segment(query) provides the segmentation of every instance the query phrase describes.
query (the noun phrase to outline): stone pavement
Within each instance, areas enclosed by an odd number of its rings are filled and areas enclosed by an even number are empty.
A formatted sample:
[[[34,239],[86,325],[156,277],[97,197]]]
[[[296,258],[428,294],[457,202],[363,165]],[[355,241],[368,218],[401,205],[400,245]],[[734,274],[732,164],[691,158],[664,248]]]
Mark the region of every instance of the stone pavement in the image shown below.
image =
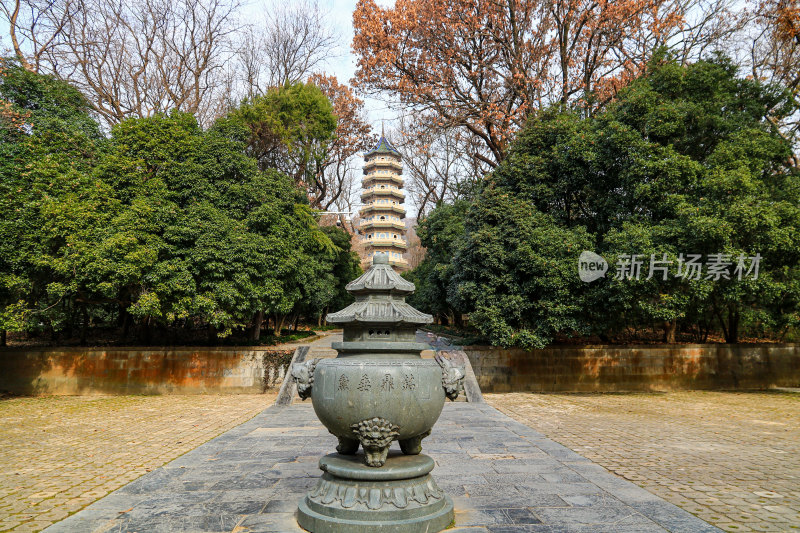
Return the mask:
[[[718,530],[677,507],[612,474],[583,457],[485,404],[448,403],[431,436],[423,442],[423,450],[438,462],[433,474],[441,487],[453,497],[456,508],[456,531],[491,532],[649,532],[662,531],[701,532]],[[293,516],[299,499],[315,484],[320,472],[317,467],[319,457],[332,451],[337,441],[317,421],[310,403],[270,408],[256,417],[120,489],[78,513],[47,529],[48,533],[104,531],[113,532],[299,532]]]
[[[745,392],[685,391],[681,392],[642,394],[489,394],[484,396],[488,403],[606,468],[727,531],[800,531],[800,394],[789,392]]]
[[[275,396],[275,392],[261,395],[111,396],[14,398],[0,400],[0,531],[39,531],[124,485],[252,417],[271,404]]]
[[[274,349],[294,349],[301,346],[308,346],[312,357],[336,357],[337,352],[330,347],[333,342],[340,342],[343,340],[342,329],[334,329],[330,330],[320,331],[316,332],[317,337],[310,340],[308,338],[290,343],[276,345]]]

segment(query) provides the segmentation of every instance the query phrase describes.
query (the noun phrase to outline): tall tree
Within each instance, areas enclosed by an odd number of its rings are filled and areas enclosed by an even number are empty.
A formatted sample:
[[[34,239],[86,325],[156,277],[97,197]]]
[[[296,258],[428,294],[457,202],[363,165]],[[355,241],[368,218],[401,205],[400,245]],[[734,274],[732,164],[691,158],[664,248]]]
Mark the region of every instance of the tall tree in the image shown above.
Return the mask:
[[[788,163],[792,148],[769,120],[794,110],[790,90],[738,77],[736,68],[726,57],[683,66],[673,61],[654,62],[649,73],[626,88],[606,110],[588,119],[575,114],[552,113],[541,116],[523,131],[509,156],[490,181],[503,194],[531,204],[531,209],[547,214],[558,227],[589,230],[594,246],[614,267],[620,258],[640,253],[643,265],[640,279],[615,279],[613,274],[591,285],[588,292],[576,292],[586,298],[585,324],[593,324],[608,333],[626,326],[663,326],[666,340],[673,340],[677,327],[689,320],[708,325],[716,321],[728,342],[738,342],[744,323],[759,323],[775,332],[797,321],[798,290],[797,271],[800,264],[800,175]],[[681,254],[702,254],[704,263],[720,259],[727,273],[718,276],[704,269],[698,278],[680,274]],[[659,271],[648,279],[651,254],[670,270],[665,280]],[[758,279],[736,270],[742,257],[745,271],[751,268],[755,256],[761,257]],[[501,276],[508,271],[494,269],[493,258],[471,258]],[[574,270],[579,250],[569,260]],[[520,277],[511,286],[527,283]],[[489,231],[483,224],[476,231]],[[466,258],[454,264],[467,265]]]
[[[156,113],[177,109],[194,114],[208,124],[217,110],[213,108],[222,86],[219,74],[226,58],[238,4],[236,0],[145,0],[130,4],[113,0],[71,0],[75,6],[70,12],[59,43],[48,53],[51,68],[61,77],[69,80],[87,95],[98,113],[109,123],[113,124],[127,117],[146,117]]]
[[[393,8],[381,8],[372,0],[360,0],[354,13],[355,34],[353,48],[358,58],[357,85],[370,92],[387,91],[397,96],[403,104],[412,105],[443,125],[466,128],[485,143],[490,157],[477,154],[493,166],[502,158],[513,130],[520,126],[535,97],[535,87],[529,80],[544,69],[546,29],[534,26],[538,8],[529,2],[507,9],[499,3],[461,1],[453,2],[400,0]]]
[[[290,178],[274,169],[259,170],[256,161],[245,153],[251,132],[243,123],[225,118],[204,131],[193,116],[179,111],[140,119],[127,119],[113,127],[108,140],[89,114],[90,104],[72,85],[27,70],[14,61],[3,61],[0,75],[0,214],[0,332],[9,330],[71,335],[78,333],[84,342],[91,324],[120,325],[124,334],[136,330],[144,341],[172,341],[172,336],[201,325],[207,328],[211,340],[249,326],[257,339],[264,316],[275,315],[277,324],[304,311],[314,316],[337,295],[335,273],[346,268],[346,255],[317,224],[304,192]]]
[[[753,9],[753,16],[750,20],[752,26],[749,47],[750,57],[743,60],[750,63],[752,76],[766,82],[779,83],[788,87],[793,93],[796,112],[785,116],[780,121],[773,117],[773,121],[790,142],[794,142],[796,146],[800,143],[800,70],[798,66],[800,62],[800,3],[796,0],[766,0],[757,3]],[[800,167],[800,156],[794,154],[794,165]]]
[[[270,9],[266,11],[263,23],[253,23],[246,26],[238,36],[235,57],[237,65],[233,73],[238,90],[243,91],[243,96],[249,98],[266,93],[269,89],[306,80],[310,75],[322,71],[325,63],[339,53],[338,45],[339,37],[327,20],[329,14],[322,9],[316,0],[279,0],[271,3]]]
[[[84,244],[102,234],[115,208],[114,192],[91,176],[92,169],[102,155],[103,138],[96,122],[89,117],[89,103],[75,88],[52,77],[38,75],[25,69],[15,61],[3,60],[0,64],[0,101],[5,101],[0,126],[0,304],[0,330],[54,330],[71,328],[76,311],[82,314],[85,325],[88,294],[96,284],[83,267],[87,256]]]
[[[207,324],[212,338],[219,334],[229,334],[235,327],[253,326],[256,340],[265,313],[287,316],[305,295],[303,289],[309,280],[321,275],[314,258],[329,256],[333,246],[317,226],[303,194],[289,177],[273,169],[259,170],[256,161],[244,153],[251,133],[238,120],[222,119],[207,131],[201,130],[193,116],[175,111],[169,115],[126,120],[114,128],[109,153],[98,170],[103,180],[112,186],[125,206],[111,224],[114,234],[99,245],[108,257],[119,258],[100,279],[114,279],[113,274],[126,277],[115,282],[130,314],[144,325],[169,325],[196,318]]]
[[[309,197],[312,207],[327,210],[336,205],[339,211],[352,210],[352,202],[349,197],[352,193],[355,182],[355,174],[360,170],[358,166],[360,154],[373,146],[376,140],[365,114],[363,100],[357,98],[346,84],[339,83],[335,76],[315,74],[308,78],[308,83],[313,84],[321,90],[331,103],[336,120],[336,128],[325,159],[321,162],[315,186]],[[344,216],[339,221],[344,227]]]
[[[308,197],[319,199],[324,186],[322,170],[335,137],[337,123],[331,103],[322,91],[314,85],[300,82],[271,89],[265,95],[246,100],[229,114],[232,119],[246,126],[251,131],[247,149],[249,154],[256,159],[260,169],[277,169],[291,176],[297,185],[307,191]]]
[[[363,101],[355,97],[349,87],[338,82],[335,77],[315,73],[305,84],[300,82],[270,89],[266,94],[243,101],[239,107],[230,112],[230,116],[246,125],[252,131],[248,150],[258,161],[261,169],[276,168],[290,175],[307,192],[310,204],[314,208],[326,210],[335,205],[350,207],[358,155],[372,144],[371,128],[364,115]]]
[[[395,146],[402,155],[406,180],[404,187],[418,211],[418,217],[422,218],[437,206],[445,202],[451,203],[471,197],[483,176],[488,172],[488,166],[473,155],[481,150],[480,142],[461,128],[432,126],[428,120],[418,120],[413,117],[401,116],[399,129],[393,137],[399,139]]]
[[[75,4],[72,0],[0,0],[0,15],[4,16],[8,24],[9,35],[15,57],[25,69],[38,72],[47,61],[47,55],[59,43]]]
[[[619,2],[572,0],[545,2],[534,0],[443,1],[399,0],[393,8],[381,8],[372,0],[360,0],[354,14],[354,51],[359,57],[356,81],[360,87],[370,92],[388,92],[402,102],[426,113],[441,126],[464,128],[483,143],[488,154],[477,151],[474,155],[492,166],[502,161],[514,132],[522,126],[528,114],[552,102],[588,106],[607,99],[618,87],[640,72],[644,64],[629,59],[646,33],[659,35],[682,23],[676,5],[665,0],[628,0]]]
[[[511,195],[495,186],[489,184],[469,210],[464,225],[464,234],[452,258],[453,272],[449,280],[448,300],[453,307],[469,314],[470,322],[494,343],[505,346],[515,345],[526,348],[543,347],[559,333],[586,333],[588,329],[583,314],[582,284],[575,272],[576,258],[580,251],[589,248],[591,239],[583,228],[569,228],[554,224],[550,216],[535,209],[531,201],[521,195]]]
[[[452,261],[454,252],[459,249],[465,230],[465,217],[470,205],[466,200],[458,200],[450,204],[441,204],[426,217],[419,222],[417,233],[422,244],[426,249],[425,259],[407,275],[416,285],[416,292],[407,300],[414,306],[437,317],[443,324],[454,323],[461,326],[461,312],[448,301],[448,290],[456,268]]]

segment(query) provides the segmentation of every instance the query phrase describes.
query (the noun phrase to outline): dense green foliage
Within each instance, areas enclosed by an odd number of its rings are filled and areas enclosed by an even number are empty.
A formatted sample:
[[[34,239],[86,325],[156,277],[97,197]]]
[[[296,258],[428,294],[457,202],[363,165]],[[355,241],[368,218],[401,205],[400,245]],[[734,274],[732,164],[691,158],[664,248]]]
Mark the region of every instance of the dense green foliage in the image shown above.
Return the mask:
[[[180,112],[121,122],[106,139],[88,113],[89,106],[74,88],[57,80],[25,71],[12,63],[5,63],[0,80],[0,96],[7,103],[5,116],[22,117],[0,123],[0,329],[85,337],[90,326],[120,326],[124,338],[133,328],[141,340],[180,340],[191,330],[206,329],[212,338],[248,328],[251,339],[258,339],[263,318],[271,317],[278,332],[286,320],[304,316],[315,321],[327,306],[343,302],[343,286],[360,272],[346,233],[338,228],[320,228],[304,194],[286,174],[269,167],[261,169],[248,150],[250,131],[239,120],[223,119],[204,132],[192,115]]]
[[[460,326],[461,315],[450,303],[447,297],[448,285],[453,273],[452,255],[459,238],[464,234],[464,218],[470,204],[466,201],[460,200],[452,204],[441,204],[427,217],[421,220],[416,230],[421,243],[426,249],[426,259],[415,269],[404,275],[417,286],[416,292],[408,298],[408,302],[423,311],[440,317],[445,323],[454,322]]]
[[[299,184],[311,184],[327,154],[328,146],[333,138],[337,123],[331,103],[322,91],[313,84],[304,84],[299,82],[278,88],[272,88],[265,94],[246,101],[230,114],[230,120],[241,124],[249,130],[250,134],[247,139],[247,152],[258,161],[260,169],[276,168],[291,176]]]
[[[723,57],[684,67],[669,61],[655,62],[648,73],[622,92],[606,110],[590,118],[556,110],[533,118],[519,136],[504,163],[486,180],[482,191],[461,221],[449,220],[451,228],[463,226],[465,234],[450,245],[452,257],[433,254],[420,266],[420,272],[443,272],[434,282],[416,273],[422,295],[432,294],[429,310],[440,313],[443,287],[447,287],[448,305],[469,315],[471,323],[494,342],[506,345],[542,346],[557,336],[594,333],[605,339],[641,328],[662,329],[666,340],[673,341],[677,330],[702,341],[717,327],[729,342],[737,342],[743,327],[755,335],[779,336],[800,323],[800,173],[788,163],[793,149],[766,118],[794,112],[789,92],[737,76],[735,67]],[[680,254],[730,255],[729,280],[703,274],[700,280],[677,276]],[[604,278],[587,285],[578,279],[578,257],[582,250],[596,251],[608,260],[611,269]],[[643,263],[641,279],[615,279],[616,261],[630,254],[640,254]],[[738,256],[748,258],[761,254],[759,277],[734,275]],[[647,279],[651,255],[672,262],[666,281],[659,274]]]
[[[566,228],[556,225],[549,216],[536,210],[529,201],[489,185],[470,210],[465,225],[465,235],[453,259],[456,268],[451,279],[450,299],[459,309],[470,309],[470,320],[496,344],[528,347],[545,345],[557,331],[580,330],[581,284],[575,272],[575,254],[586,248],[590,241],[583,228]]]

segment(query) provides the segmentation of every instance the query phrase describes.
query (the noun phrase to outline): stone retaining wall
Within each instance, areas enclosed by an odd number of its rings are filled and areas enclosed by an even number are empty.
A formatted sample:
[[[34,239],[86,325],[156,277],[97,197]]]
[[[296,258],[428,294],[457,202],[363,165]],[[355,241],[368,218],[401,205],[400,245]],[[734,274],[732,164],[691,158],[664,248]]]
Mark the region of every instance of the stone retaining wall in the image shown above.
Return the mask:
[[[566,391],[580,392],[655,391],[701,389],[764,389],[774,387],[800,387],[800,344],[692,344],[688,345],[596,346],[560,346],[531,351],[474,346],[465,347],[482,392],[536,391],[547,392]]]
[[[46,394],[63,395],[86,394],[171,394],[218,393],[259,393],[281,381],[285,370],[273,364],[275,350],[245,347],[241,348],[76,348],[4,349],[0,351],[0,390],[17,394]]]
[[[696,389],[761,389],[779,386],[800,388],[800,344],[763,344],[753,345],[696,344],[692,345],[604,346],[562,346],[530,351],[474,346],[465,347],[482,392],[542,391],[609,392]],[[261,393],[271,384],[280,385],[285,370],[270,363],[273,349],[245,348],[116,348],[4,349],[0,351],[0,390],[17,394],[183,394],[206,393]]]

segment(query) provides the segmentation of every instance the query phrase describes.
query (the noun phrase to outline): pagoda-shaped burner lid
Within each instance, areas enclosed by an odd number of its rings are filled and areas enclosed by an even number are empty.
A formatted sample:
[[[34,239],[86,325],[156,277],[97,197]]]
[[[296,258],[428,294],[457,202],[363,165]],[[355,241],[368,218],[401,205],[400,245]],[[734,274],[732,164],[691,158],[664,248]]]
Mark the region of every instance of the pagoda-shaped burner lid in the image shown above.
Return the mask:
[[[401,277],[389,264],[389,260],[387,255],[383,253],[376,253],[373,258],[373,264],[371,268],[361,276],[347,285],[345,290],[355,295],[378,292],[389,291],[394,294],[412,294],[415,289],[415,285]]]
[[[376,254],[373,259],[373,264],[367,272],[347,285],[345,289],[356,297],[356,301],[347,307],[337,312],[328,314],[326,320],[330,323],[346,325],[362,324],[367,325],[381,324],[392,325],[422,325],[432,323],[433,316],[419,311],[405,302],[405,296],[414,292],[414,284],[402,278],[390,265],[386,254]]]

